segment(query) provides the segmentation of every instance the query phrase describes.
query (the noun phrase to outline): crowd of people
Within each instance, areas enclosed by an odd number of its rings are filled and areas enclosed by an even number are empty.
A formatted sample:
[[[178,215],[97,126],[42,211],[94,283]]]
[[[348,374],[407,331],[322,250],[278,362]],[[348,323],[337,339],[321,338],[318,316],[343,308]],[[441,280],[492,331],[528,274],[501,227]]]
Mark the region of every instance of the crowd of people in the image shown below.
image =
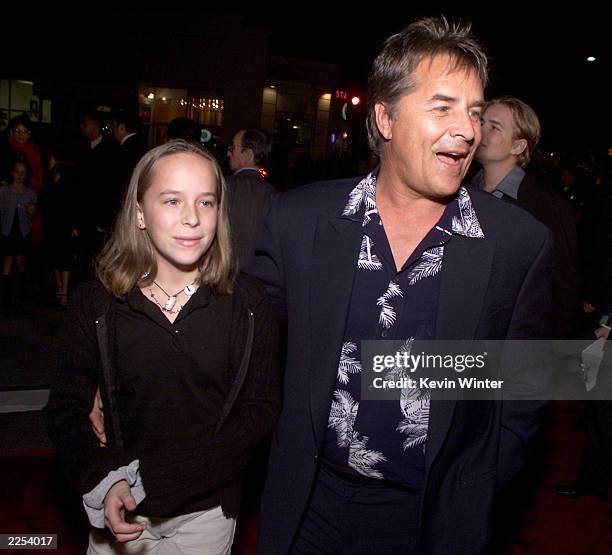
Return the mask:
[[[0,206],[3,262],[3,308],[12,306],[12,270],[25,279],[26,258],[41,244],[56,278],[58,303],[70,306],[57,379],[46,411],[49,430],[70,483],[79,493],[91,525],[88,553],[230,553],[245,469],[256,446],[272,434],[269,470],[261,505],[261,554],[352,553],[485,553],[491,541],[492,507],[497,494],[513,483],[541,423],[546,404],[542,396],[551,375],[537,367],[526,382],[516,368],[506,379],[530,390],[531,401],[442,399],[434,390],[400,391],[393,402],[369,399],[361,383],[362,340],[504,340],[565,339],[588,335],[608,340],[612,318],[610,168],[603,163],[588,184],[580,183],[578,167],[563,162],[547,183],[531,171],[541,132],[538,116],[523,100],[508,96],[486,99],[487,57],[468,27],[426,17],[387,39],[369,74],[368,140],[379,162],[374,168],[364,159],[365,175],[307,185],[280,194],[263,179],[258,168],[271,151],[271,135],[256,126],[237,130],[226,152],[233,175],[224,178],[218,161],[201,146],[196,123],[181,117],[168,128],[168,142],[146,152],[136,118],[127,111],[116,114],[113,139],[104,136],[94,113],[80,122],[86,145],[75,161],[60,148],[49,150],[45,172],[25,118],[11,120]],[[611,471],[610,402],[604,395],[587,417],[587,446],[576,482],[556,488],[561,496],[607,498]],[[70,276],[80,265],[80,275],[96,278],[78,288],[68,303]]]
[[[128,180],[136,163],[145,151],[145,144],[138,132],[139,122],[127,112],[119,112],[115,119],[115,138],[102,136],[100,119],[94,115],[84,115],[80,125],[83,140],[77,144],[47,145],[42,149],[31,140],[34,126],[26,114],[11,118],[6,139],[0,147],[0,165],[2,182],[1,211],[2,239],[0,251],[3,257],[2,308],[7,309],[13,306],[15,298],[15,280],[19,285],[19,295],[24,296],[32,289],[41,290],[46,281],[45,270],[52,271],[55,280],[57,301],[60,306],[67,306],[71,275],[77,275],[80,282],[92,276],[92,262],[113,222]],[[17,268],[18,280],[14,276],[13,267]]]

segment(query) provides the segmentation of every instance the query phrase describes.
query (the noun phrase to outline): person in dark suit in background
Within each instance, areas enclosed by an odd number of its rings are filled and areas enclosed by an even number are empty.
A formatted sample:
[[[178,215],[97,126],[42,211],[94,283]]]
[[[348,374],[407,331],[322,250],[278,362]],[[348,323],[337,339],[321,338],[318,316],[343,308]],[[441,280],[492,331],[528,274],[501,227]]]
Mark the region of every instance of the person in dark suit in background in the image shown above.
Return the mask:
[[[612,325],[612,278],[609,283],[608,299],[599,322],[599,326],[594,332],[594,336],[607,342],[597,380],[597,384],[592,393],[592,397],[587,401],[585,412],[586,442],[582,452],[576,479],[573,483],[556,485],[555,492],[560,496],[576,499],[586,496],[595,495],[599,501],[606,502],[609,497],[608,493],[612,477],[612,349],[610,345],[610,333]]]
[[[258,166],[267,159],[271,149],[271,138],[269,132],[257,127],[245,127],[236,132],[228,149],[229,164],[234,174],[226,178],[230,201],[230,220],[232,233],[233,245],[239,267],[245,267],[252,259],[255,252],[255,248],[262,236],[264,218],[267,213],[271,200],[278,194],[275,188],[263,179]]]
[[[117,176],[120,189],[119,202],[116,208],[117,210],[123,197],[133,171],[136,165],[147,149],[144,138],[141,134],[142,128],[142,122],[137,112],[133,110],[121,110],[115,115],[113,133],[115,138],[119,144],[117,171]]]
[[[112,138],[102,135],[100,115],[93,112],[84,114],[80,123],[80,129],[85,141],[81,150],[77,167],[78,198],[81,203],[91,209],[87,218],[81,218],[77,225],[80,229],[79,237],[78,270],[81,279],[91,279],[93,275],[93,260],[102,245],[106,232],[111,227],[119,200],[119,188],[117,172],[118,156],[118,148]]]
[[[259,552],[263,555],[327,553],[425,554],[477,554],[486,552],[491,537],[491,513],[495,494],[509,483],[526,460],[527,448],[542,419],[543,401],[467,401],[455,390],[401,391],[393,401],[367,400],[361,385],[361,340],[391,339],[487,340],[551,338],[551,235],[543,225],[523,210],[476,190],[471,193],[461,185],[480,141],[488,59],[468,28],[435,17],[419,20],[387,39],[369,74],[368,132],[371,147],[381,157],[381,165],[367,176],[309,185],[283,194],[272,203],[253,265],[246,271],[263,280],[286,320],[288,337],[282,414],[272,442],[269,471],[262,502]],[[537,368],[523,382],[537,399],[550,374]],[[521,376],[509,376],[511,383]]]
[[[554,265],[553,294],[557,312],[555,318],[555,332],[559,339],[569,338],[579,306],[578,251],[574,213],[569,202],[551,187],[535,178],[525,170],[540,139],[540,122],[532,108],[518,98],[506,96],[488,101],[483,111],[482,122],[482,141],[476,153],[476,160],[482,165],[482,169],[471,182],[496,197],[519,206],[527,211],[551,230],[554,240]]]
[[[191,142],[201,144],[201,127],[199,123],[192,119],[184,117],[177,117],[169,122],[166,134],[166,141],[177,139],[182,139]]]
[[[610,175],[603,176],[603,191],[600,204],[600,212],[591,246],[598,255],[590,259],[590,263],[586,268],[584,297],[583,306],[584,316],[591,316],[599,319],[595,320],[585,318],[584,324],[591,323],[589,338],[593,338],[593,326],[595,338],[607,340],[604,355],[595,386],[587,403],[585,412],[586,440],[576,478],[573,483],[559,485],[554,489],[559,495],[575,499],[588,495],[595,495],[601,501],[607,501],[609,487],[612,480],[612,348],[610,344],[610,332],[612,325],[612,228],[609,224],[612,220],[612,193],[609,188],[610,184]]]

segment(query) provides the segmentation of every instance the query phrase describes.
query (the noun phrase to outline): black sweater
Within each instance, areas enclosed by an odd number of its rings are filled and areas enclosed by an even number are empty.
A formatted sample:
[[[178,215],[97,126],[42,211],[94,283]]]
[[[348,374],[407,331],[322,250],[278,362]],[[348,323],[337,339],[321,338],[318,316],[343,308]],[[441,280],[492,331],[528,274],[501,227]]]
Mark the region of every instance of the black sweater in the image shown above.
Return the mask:
[[[67,328],[56,380],[45,412],[49,431],[69,480],[81,494],[90,491],[111,471],[138,459],[147,499],[136,509],[138,513],[156,517],[183,514],[221,504],[226,515],[236,515],[240,494],[240,476],[248,462],[251,451],[274,425],[280,408],[280,392],[277,349],[277,324],[263,289],[254,279],[240,275],[231,298],[223,298],[210,291],[200,311],[221,328],[229,330],[229,337],[220,345],[214,334],[202,333],[197,353],[229,348],[228,386],[223,389],[223,407],[214,413],[199,411],[195,417],[202,432],[195,435],[177,429],[177,441],[156,442],[148,429],[149,440],[136,442],[134,432],[122,411],[126,401],[118,402],[122,387],[117,375],[115,347],[123,341],[116,338],[116,332],[125,326],[126,300],[113,299],[97,281],[83,286],[73,295],[67,317]],[[95,392],[99,386],[105,400],[105,422],[108,442],[107,447],[99,447],[88,418]],[[172,437],[167,431],[177,424],[168,418],[166,430],[160,430],[160,437]],[[254,331],[250,353],[247,349],[250,325]],[[199,400],[195,399],[187,410],[193,410]],[[140,318],[151,318],[145,313],[147,306]],[[154,426],[159,426],[163,419],[157,419]],[[159,399],[167,393],[159,390]]]

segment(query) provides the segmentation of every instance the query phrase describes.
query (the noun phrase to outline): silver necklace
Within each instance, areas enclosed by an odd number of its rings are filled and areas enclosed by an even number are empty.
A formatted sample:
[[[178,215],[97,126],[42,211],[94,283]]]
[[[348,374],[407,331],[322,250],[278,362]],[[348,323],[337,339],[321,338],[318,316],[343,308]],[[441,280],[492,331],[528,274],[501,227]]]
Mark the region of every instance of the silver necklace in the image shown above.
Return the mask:
[[[161,304],[157,299],[151,287],[149,287],[149,293],[150,297],[153,301],[162,311],[167,313],[170,314],[177,314],[180,312],[184,305],[179,306],[174,310],[166,308],[166,306]]]
[[[195,281],[187,285],[174,294],[172,295],[168,294],[157,282],[153,281],[153,282],[168,298],[168,299],[163,306],[158,302],[155,296],[151,287],[149,289],[151,297],[160,308],[164,311],[172,314],[177,313],[181,310],[183,306],[180,306],[176,311],[172,311],[178,300],[178,296],[182,291],[189,297],[193,295],[196,291],[198,287],[194,285]]]

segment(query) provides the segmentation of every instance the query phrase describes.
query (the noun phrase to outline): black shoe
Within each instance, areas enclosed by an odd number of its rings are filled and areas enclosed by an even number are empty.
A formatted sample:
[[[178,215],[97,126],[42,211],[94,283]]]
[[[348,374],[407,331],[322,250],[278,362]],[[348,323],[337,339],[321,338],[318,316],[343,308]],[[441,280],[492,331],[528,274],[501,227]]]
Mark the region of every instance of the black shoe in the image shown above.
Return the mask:
[[[555,491],[558,495],[571,498],[576,499],[586,496],[593,495],[597,497],[598,501],[603,502],[608,501],[608,494],[607,490],[597,490],[584,488],[576,484],[569,484],[565,485],[559,485],[555,487]]]

